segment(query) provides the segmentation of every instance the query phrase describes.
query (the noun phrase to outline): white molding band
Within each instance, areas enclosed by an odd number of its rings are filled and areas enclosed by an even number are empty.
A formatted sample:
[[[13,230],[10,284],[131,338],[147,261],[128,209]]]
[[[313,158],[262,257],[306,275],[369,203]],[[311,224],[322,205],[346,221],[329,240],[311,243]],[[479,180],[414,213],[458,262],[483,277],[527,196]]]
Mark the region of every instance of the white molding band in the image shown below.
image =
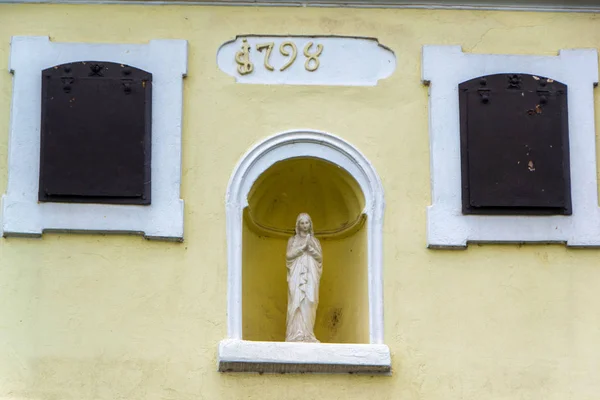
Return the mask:
[[[95,4],[122,5],[147,5],[151,6],[164,5],[221,6],[235,6],[284,7],[367,8],[408,9],[474,10],[524,11],[543,12],[565,12],[600,13],[600,2],[595,0],[565,1],[547,1],[543,3],[534,1],[520,2],[515,1],[511,2],[487,1],[483,0],[477,1],[452,2],[443,0],[414,2],[399,0],[382,0],[378,1],[360,0],[307,0],[303,1],[289,0],[256,1],[250,0],[127,0],[0,0],[0,4],[4,3],[37,4],[72,4],[76,5]]]
[[[382,184],[372,165],[357,149],[339,137],[323,132],[304,129],[285,132],[269,137],[252,148],[244,155],[236,167],[230,179],[226,195],[226,218],[228,265],[228,339],[242,340],[242,239],[243,209],[248,205],[247,196],[253,184],[263,172],[277,162],[287,159],[301,157],[310,157],[317,158],[333,163],[346,170],[358,183],[365,197],[365,208],[364,212],[367,216],[368,242],[368,266],[369,322],[370,344],[383,344],[382,229],[383,225],[384,201]],[[220,359],[226,359],[222,357],[220,346]]]
[[[561,50],[558,56],[501,55],[469,54],[463,53],[460,46],[424,46],[422,57],[422,78],[424,83],[429,85],[429,120],[432,197],[432,204],[428,209],[428,221],[427,242],[429,247],[465,247],[468,242],[565,242],[570,246],[600,246],[600,211],[597,192],[593,89],[598,80],[598,55],[596,49]],[[496,216],[462,214],[459,104],[458,87],[459,83],[484,75],[498,73],[522,73],[548,77],[568,85],[568,107],[572,206],[573,212],[571,216]]]
[[[2,198],[2,228],[4,236],[39,236],[45,231],[77,231],[133,233],[143,233],[148,239],[183,240],[183,202],[180,198],[181,164],[181,130],[183,83],[182,78],[187,74],[187,40],[153,40],[146,44],[113,44],[53,43],[46,37],[17,37],[12,37],[9,69],[14,75],[9,138],[8,179],[7,191]],[[152,181],[151,206],[60,203],[38,203],[40,144],[41,86],[41,71],[49,67],[69,62],[91,60],[123,63],[153,73],[152,116],[152,160],[151,173]]]
[[[391,374],[391,358],[388,346],[381,344],[328,344],[277,342],[258,342],[229,339],[220,342],[218,356],[218,367],[220,372],[301,373],[307,372],[330,373],[348,373]]]

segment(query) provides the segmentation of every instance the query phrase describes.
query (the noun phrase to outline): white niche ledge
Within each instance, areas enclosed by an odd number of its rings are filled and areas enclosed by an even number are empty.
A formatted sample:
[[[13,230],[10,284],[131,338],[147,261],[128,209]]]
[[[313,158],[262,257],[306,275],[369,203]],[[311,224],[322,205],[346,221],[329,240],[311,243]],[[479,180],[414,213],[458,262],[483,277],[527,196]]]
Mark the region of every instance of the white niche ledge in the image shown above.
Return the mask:
[[[293,373],[349,373],[390,374],[391,366],[391,358],[388,346],[381,344],[336,344],[314,343],[263,342],[229,339],[220,341],[218,359],[219,371],[224,372]]]
[[[218,346],[218,370],[223,372],[330,373],[352,373],[391,374],[391,359],[389,347],[383,343],[383,287],[382,264],[382,235],[384,207],[383,187],[374,167],[362,153],[340,137],[324,132],[307,129],[301,129],[279,133],[267,138],[249,150],[241,159],[231,175],[226,195],[227,242],[228,262],[228,309],[227,313],[228,335]],[[242,334],[242,235],[243,211],[248,205],[248,195],[254,183],[262,173],[278,162],[298,157],[315,158],[329,162],[346,171],[356,180],[365,198],[365,207],[363,211],[367,218],[367,252],[369,315],[369,344],[302,343],[245,341]]]
[[[598,203],[596,168],[596,147],[594,121],[594,101],[593,90],[598,80],[598,55],[596,49],[583,49],[561,50],[557,56],[504,55],[472,54],[463,53],[460,46],[424,46],[422,54],[422,81],[429,86],[429,126],[432,198],[432,205],[428,207],[427,245],[431,248],[465,248],[468,242],[534,242],[543,243],[562,242],[569,246],[600,247],[600,210]],[[461,168],[458,84],[480,76],[500,73],[519,73],[543,76],[557,80],[568,86],[568,115],[571,181],[572,216],[523,216],[463,215],[461,199]]]
[[[147,238],[179,241],[183,240],[183,201],[180,197],[181,165],[181,133],[183,78],[187,72],[187,40],[153,40],[146,44],[53,43],[46,37],[28,37],[14,36],[11,41],[9,69],[14,75],[9,137],[8,180],[7,190],[2,199],[2,236],[40,236],[45,231],[53,231],[141,233]],[[41,74],[44,69],[64,63],[89,60],[122,63],[153,73],[152,116],[151,193],[152,205],[117,205],[38,202],[39,168],[40,162]]]

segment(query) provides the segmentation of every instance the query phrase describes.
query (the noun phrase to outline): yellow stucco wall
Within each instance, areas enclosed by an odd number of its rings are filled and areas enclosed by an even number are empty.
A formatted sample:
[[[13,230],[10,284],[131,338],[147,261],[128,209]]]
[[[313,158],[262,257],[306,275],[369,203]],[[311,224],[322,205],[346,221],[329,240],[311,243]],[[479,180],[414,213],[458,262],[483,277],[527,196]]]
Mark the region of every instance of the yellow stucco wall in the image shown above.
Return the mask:
[[[139,237],[91,235],[46,234],[42,239],[0,239],[0,399],[350,399],[370,398],[416,400],[597,399],[600,395],[600,313],[597,308],[600,283],[600,250],[570,250],[561,245],[473,245],[466,251],[435,251],[425,249],[425,208],[430,203],[427,92],[420,82],[420,49],[423,44],[461,44],[465,51],[552,55],[562,48],[600,47],[600,25],[595,14],[300,8],[263,8],[48,5],[0,5],[0,190],[5,191],[11,80],[7,70],[10,35],[48,35],[55,41],[142,42],[155,38],[180,38],[189,40],[189,75],[185,80],[182,196],[186,202],[184,243],[148,242]],[[372,162],[382,178],[387,202],[384,231],[385,341],[392,350],[394,371],[391,377],[339,375],[223,375],[216,372],[216,345],[226,334],[226,252],[224,196],[228,178],[240,156],[254,143],[269,135],[301,126],[332,132],[355,144]],[[217,68],[215,60],[219,45],[243,33],[360,35],[376,37],[395,52],[399,63],[395,73],[375,87],[319,87],[240,85]]]

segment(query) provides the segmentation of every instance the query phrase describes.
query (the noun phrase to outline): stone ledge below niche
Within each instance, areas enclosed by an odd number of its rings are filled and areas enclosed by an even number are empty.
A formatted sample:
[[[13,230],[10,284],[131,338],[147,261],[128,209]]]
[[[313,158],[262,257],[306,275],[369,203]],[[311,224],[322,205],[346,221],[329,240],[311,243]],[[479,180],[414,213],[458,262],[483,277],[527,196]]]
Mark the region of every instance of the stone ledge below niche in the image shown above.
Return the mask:
[[[234,339],[226,339],[219,342],[218,353],[218,371],[223,372],[292,373],[345,373],[378,374],[391,375],[391,357],[389,347],[383,344],[344,344],[310,343],[268,342],[247,341]]]

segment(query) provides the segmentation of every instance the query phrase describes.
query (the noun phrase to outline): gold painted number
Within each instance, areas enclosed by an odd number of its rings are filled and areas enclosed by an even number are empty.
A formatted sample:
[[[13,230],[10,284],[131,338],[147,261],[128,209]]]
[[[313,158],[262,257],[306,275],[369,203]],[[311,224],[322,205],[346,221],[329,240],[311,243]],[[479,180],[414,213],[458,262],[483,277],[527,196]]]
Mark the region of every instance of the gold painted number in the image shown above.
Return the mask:
[[[262,52],[263,49],[266,49],[266,51],[264,59],[264,67],[268,70],[273,72],[274,68],[269,62],[270,56],[274,45],[273,41],[268,43],[258,44],[256,46],[257,51]]]
[[[247,40],[243,38],[241,49],[235,55],[235,61],[237,64],[237,70],[240,75],[244,75],[252,73],[254,69],[253,63],[250,60],[250,46]],[[317,44],[315,52],[311,53],[314,42],[309,42],[304,46],[303,53],[306,58],[304,65],[305,69],[310,72],[316,71],[320,65],[320,60],[319,58],[323,51],[324,47],[322,44]],[[297,58],[298,54],[298,49],[296,45],[293,41],[284,41],[279,46],[279,51],[283,56],[288,58],[285,62],[278,71],[284,71],[293,65]],[[262,53],[265,49],[263,63],[266,70],[270,71],[274,71],[275,67],[270,64],[270,58],[276,42],[268,42],[255,45],[256,50]]]
[[[282,66],[280,70],[280,71],[284,71],[285,70],[292,65],[295,60],[297,56],[297,49],[296,45],[292,42],[291,41],[287,41],[280,44],[279,50],[282,55],[290,58],[287,63]],[[286,46],[291,48],[291,53],[286,50]]]
[[[238,65],[237,70],[240,75],[244,75],[248,74],[252,72],[254,67],[250,59],[250,47],[246,39],[243,39],[242,47],[240,51],[235,54],[235,60]]]
[[[318,58],[321,54],[323,50],[323,46],[320,44],[317,45],[317,51],[311,54],[309,49],[313,46],[313,42],[308,42],[304,48],[303,52],[305,57],[307,57],[305,64],[305,69],[310,72],[317,70],[320,64],[319,58]],[[312,65],[311,63],[312,60]]]

